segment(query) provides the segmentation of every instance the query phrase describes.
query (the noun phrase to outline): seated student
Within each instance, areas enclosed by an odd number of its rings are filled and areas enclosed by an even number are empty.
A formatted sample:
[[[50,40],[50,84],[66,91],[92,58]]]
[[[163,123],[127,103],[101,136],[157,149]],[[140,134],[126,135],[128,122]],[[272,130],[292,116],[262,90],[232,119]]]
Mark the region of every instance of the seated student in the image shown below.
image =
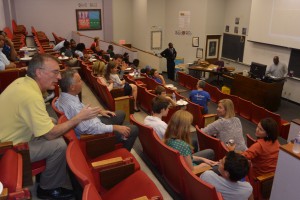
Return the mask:
[[[170,103],[169,102],[166,98],[162,97],[155,97],[152,102],[152,116],[147,116],[144,120],[144,124],[153,128],[153,129],[159,137],[161,139],[163,139],[168,125],[163,121],[162,122],[162,117],[168,115],[169,107]]]
[[[137,86],[134,84],[129,84],[124,81],[126,80],[123,80],[121,81],[118,74],[118,69],[116,63],[117,62],[111,61],[107,64],[106,71],[104,77],[108,83],[113,82],[113,88],[124,88],[124,95],[132,95],[134,99],[134,110],[135,112],[139,112],[140,110],[138,109],[136,99],[137,101]]]
[[[64,46],[64,42],[68,40],[64,40],[60,42],[54,46],[53,50],[56,51],[60,51]]]
[[[60,53],[64,53],[65,56],[69,57],[73,57],[73,54],[70,43],[69,41],[65,40],[63,44],[63,46],[60,50]]]
[[[70,42],[71,50],[74,57],[75,53],[77,45],[75,40],[73,39],[71,39]]]
[[[94,40],[94,41],[91,45],[90,49],[95,53],[98,55],[102,56],[102,55],[106,53],[105,51],[104,53],[104,51],[100,49],[99,41],[99,37],[95,37]]]
[[[111,91],[113,88],[113,81],[111,80],[107,81],[104,76],[106,69],[105,63],[101,61],[97,61],[93,63],[93,68],[92,66],[93,72],[96,76],[97,74],[98,79],[100,80],[102,84],[106,85],[109,91]]]
[[[157,69],[151,69],[150,72],[150,77],[156,81],[156,82],[161,84],[164,85],[166,84],[164,77],[158,73]]]
[[[240,180],[245,177],[248,173],[249,169],[249,164],[247,159],[243,156],[230,150],[224,158],[220,160],[219,165],[219,171],[221,176],[210,170],[206,171],[202,174],[201,174],[200,178],[206,182],[211,184],[211,185],[215,186],[216,190],[222,194],[224,200],[232,200],[236,199],[241,200],[249,200],[253,199],[252,192],[252,186],[247,182],[241,182]]]
[[[5,38],[3,35],[0,35],[0,71],[10,68],[15,68],[16,66],[16,64],[12,62],[10,62],[6,56],[2,51],[3,46],[4,47],[6,39]]]
[[[18,55],[14,47],[14,45],[10,38],[8,38],[6,32],[2,31],[0,31],[0,36],[1,34],[4,38],[4,43],[3,47],[1,47],[0,48],[2,48],[2,52],[4,55],[5,53],[6,58],[10,61],[14,62],[14,61],[18,60]]]
[[[125,117],[125,113],[123,111],[119,111],[113,112],[105,110],[99,109],[99,112],[102,116],[83,121],[76,126],[75,129],[76,136],[78,137],[82,134],[100,134],[113,131],[116,135],[118,141],[123,143],[125,148],[130,151],[138,135],[138,128],[133,125],[122,125],[124,121]],[[82,87],[82,83],[80,75],[75,70],[69,69],[62,73],[62,78],[59,82],[60,87],[62,92],[59,97],[56,103],[57,108],[65,114],[68,119],[70,119],[81,111],[85,106],[84,104],[79,101],[78,95],[81,91]]]
[[[192,152],[192,148],[190,140],[190,127],[193,121],[193,117],[188,111],[182,110],[177,110],[172,116],[169,123],[165,133],[164,140],[165,144],[179,151],[179,152],[184,158],[187,164],[191,170],[193,170],[201,167],[210,165],[211,167],[219,163],[211,160],[215,159],[214,158],[214,154],[213,150],[209,149],[197,152],[193,154]]]
[[[149,76],[150,74],[150,72],[152,68],[151,68],[148,64],[145,68],[141,69],[141,73],[143,73]]]
[[[115,54],[114,52],[114,48],[113,45],[109,45],[108,48],[107,52],[110,56],[110,58],[114,58]]]
[[[74,55],[79,57],[80,58],[85,60],[89,58],[90,58],[91,55],[87,54],[84,52],[86,49],[85,44],[83,43],[78,43],[76,47],[76,49]]]
[[[204,133],[215,136],[219,139],[225,143],[226,143],[230,140],[233,139],[236,145],[236,149],[240,151],[244,151],[247,149],[243,135],[242,125],[240,119],[236,117],[235,118],[234,106],[233,102],[229,99],[223,99],[219,101],[217,109],[217,114],[219,118],[219,119],[210,124],[206,127],[202,129],[201,129]]]
[[[155,90],[155,94],[159,97],[163,97],[167,99],[172,106],[176,106],[177,105],[175,101],[173,101],[173,99],[171,97],[167,96],[166,91],[166,90],[163,86],[159,85],[158,85]]]
[[[203,114],[207,114],[208,112],[208,104],[210,101],[210,94],[207,92],[203,90],[205,86],[205,82],[201,80],[200,79],[197,83],[197,90],[192,90],[189,96],[189,99],[193,102],[203,107],[204,108],[203,113]]]
[[[241,153],[247,158],[247,159],[251,161],[252,167],[252,175],[255,177],[269,173],[275,172],[278,158],[279,150],[280,145],[278,141],[278,126],[275,120],[271,118],[264,118],[258,123],[255,134],[257,138],[257,142],[255,143],[245,151]],[[234,146],[229,146],[229,150],[234,150]]]
[[[130,67],[132,67],[134,69],[139,69],[139,61],[140,63],[139,59],[134,59]]]
[[[119,69],[118,75],[119,73],[119,78],[122,79],[123,79],[123,75],[125,74],[125,71],[128,67],[128,65],[125,61],[124,63],[123,56],[120,54],[115,54],[115,57],[114,55],[113,60],[116,64],[118,71]]]
[[[129,55],[126,51],[123,55],[123,61],[128,65],[130,65],[131,64],[129,60]]]

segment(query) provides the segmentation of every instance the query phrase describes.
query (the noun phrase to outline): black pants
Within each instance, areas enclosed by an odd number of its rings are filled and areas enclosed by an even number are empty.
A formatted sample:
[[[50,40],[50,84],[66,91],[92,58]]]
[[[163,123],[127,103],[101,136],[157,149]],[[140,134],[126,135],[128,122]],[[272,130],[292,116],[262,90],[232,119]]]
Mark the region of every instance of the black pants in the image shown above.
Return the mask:
[[[175,65],[175,64],[174,60],[171,60],[167,59],[167,69],[168,79],[175,81],[174,80]]]

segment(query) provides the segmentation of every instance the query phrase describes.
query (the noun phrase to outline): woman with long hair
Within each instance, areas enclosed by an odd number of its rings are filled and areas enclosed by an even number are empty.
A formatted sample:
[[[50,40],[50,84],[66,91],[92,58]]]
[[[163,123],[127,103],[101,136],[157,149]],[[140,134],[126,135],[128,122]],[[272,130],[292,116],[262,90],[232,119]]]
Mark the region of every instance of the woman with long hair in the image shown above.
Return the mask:
[[[200,167],[209,165],[213,166],[219,163],[211,160],[215,159],[214,158],[214,154],[213,150],[209,149],[204,150],[193,154],[193,148],[191,144],[191,140],[190,135],[191,134],[190,129],[193,119],[192,114],[187,111],[183,110],[177,110],[172,116],[169,122],[166,132],[164,136],[164,140],[165,144],[179,151],[179,152],[184,158],[187,164],[192,171]]]
[[[233,102],[229,99],[223,99],[219,101],[217,109],[217,114],[219,118],[219,119],[210,124],[206,127],[202,129],[203,132],[210,135],[214,136],[219,139],[225,143],[230,142],[228,141],[233,140],[236,145],[236,150],[244,151],[247,149],[243,135],[242,127],[241,122],[239,118],[235,117],[234,106]]]

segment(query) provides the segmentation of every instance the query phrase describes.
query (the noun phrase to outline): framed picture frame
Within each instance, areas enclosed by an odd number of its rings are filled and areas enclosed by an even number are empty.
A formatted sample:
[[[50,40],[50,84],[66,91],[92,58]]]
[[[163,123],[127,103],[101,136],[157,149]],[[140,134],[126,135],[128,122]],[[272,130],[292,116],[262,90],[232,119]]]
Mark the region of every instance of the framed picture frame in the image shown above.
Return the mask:
[[[162,49],[162,31],[151,31],[151,50],[158,50]]]
[[[76,21],[77,29],[78,31],[91,30],[102,30],[101,10],[102,9],[76,9]]]
[[[192,40],[192,46],[195,47],[199,47],[199,37],[193,37]]]
[[[197,48],[196,53],[196,58],[202,59],[203,57],[203,49],[201,48]]]
[[[218,53],[219,49],[218,51],[219,45],[219,39],[207,39],[207,44],[206,55],[206,59],[217,59],[218,57]]]

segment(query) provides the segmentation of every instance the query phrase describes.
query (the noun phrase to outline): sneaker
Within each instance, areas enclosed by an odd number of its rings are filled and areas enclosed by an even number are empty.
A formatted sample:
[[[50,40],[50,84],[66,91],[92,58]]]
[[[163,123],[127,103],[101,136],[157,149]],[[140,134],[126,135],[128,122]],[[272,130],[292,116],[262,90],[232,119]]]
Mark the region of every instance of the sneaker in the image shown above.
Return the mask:
[[[61,187],[53,189],[43,189],[39,186],[38,185],[37,192],[37,197],[41,199],[52,199],[57,200],[55,199],[65,200],[73,198],[73,191],[68,189],[63,188]]]

